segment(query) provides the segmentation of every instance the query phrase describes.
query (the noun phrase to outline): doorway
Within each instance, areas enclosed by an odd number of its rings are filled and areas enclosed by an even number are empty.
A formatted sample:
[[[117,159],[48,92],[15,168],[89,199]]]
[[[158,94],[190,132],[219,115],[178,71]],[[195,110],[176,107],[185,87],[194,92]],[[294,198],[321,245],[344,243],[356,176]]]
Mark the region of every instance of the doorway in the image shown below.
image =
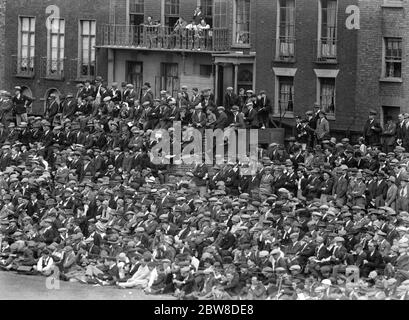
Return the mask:
[[[137,93],[138,98],[139,100],[141,96],[141,92],[143,81],[143,62],[127,61],[126,72],[126,79],[127,83],[130,83],[134,85],[134,88]]]

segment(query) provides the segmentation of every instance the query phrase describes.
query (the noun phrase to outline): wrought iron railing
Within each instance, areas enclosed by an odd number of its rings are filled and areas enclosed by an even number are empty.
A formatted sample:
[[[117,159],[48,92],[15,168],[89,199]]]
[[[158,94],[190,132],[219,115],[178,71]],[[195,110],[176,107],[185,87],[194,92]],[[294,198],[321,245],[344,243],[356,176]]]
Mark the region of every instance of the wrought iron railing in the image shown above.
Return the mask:
[[[285,62],[294,62],[295,60],[296,41],[294,37],[290,37],[280,36],[277,40],[276,38],[275,47],[275,60]]]
[[[66,60],[65,58],[59,59],[53,59],[45,57],[41,57],[41,76],[42,78],[53,79],[61,80],[65,78],[65,64]]]
[[[13,57],[12,55],[13,61],[13,73],[15,76],[28,77],[34,77],[35,73],[35,56],[29,57],[25,57],[14,55]]]
[[[176,29],[172,27],[156,26],[148,26],[140,25],[136,26],[130,25],[101,25],[99,31],[99,35],[97,45],[102,46],[117,46],[136,47],[152,49],[182,50],[213,51],[226,51],[230,49],[229,33],[229,29],[213,29],[191,30],[184,28]]]

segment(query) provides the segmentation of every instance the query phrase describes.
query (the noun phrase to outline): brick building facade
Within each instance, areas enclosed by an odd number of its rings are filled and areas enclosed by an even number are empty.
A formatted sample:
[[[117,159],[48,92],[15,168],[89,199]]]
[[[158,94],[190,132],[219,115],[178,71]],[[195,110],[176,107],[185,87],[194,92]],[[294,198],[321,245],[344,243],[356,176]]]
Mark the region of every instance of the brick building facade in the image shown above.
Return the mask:
[[[39,115],[43,112],[47,96],[52,92],[59,94],[76,93],[76,84],[85,79],[92,79],[97,74],[106,75],[106,53],[101,50],[95,53],[98,59],[94,58],[91,46],[86,44],[92,44],[92,32],[83,35],[89,25],[95,21],[97,28],[100,23],[108,21],[109,7],[106,0],[67,1],[59,0],[54,1],[40,0],[16,0],[6,2],[5,29],[5,47],[6,55],[1,54],[2,64],[5,70],[1,81],[3,88],[13,92],[14,86],[19,85],[23,87],[25,93],[35,98],[33,112]],[[102,63],[96,65],[96,60]],[[88,58],[85,53],[89,53]]]
[[[295,115],[302,115],[318,101],[327,112],[332,131],[359,135],[370,108],[378,110],[381,120],[407,110],[408,101],[409,71],[405,60],[409,39],[409,23],[405,17],[409,5],[408,1],[392,0],[256,0],[140,0],[54,1],[66,26],[63,33],[58,27],[54,35],[46,29],[46,20],[51,14],[49,1],[42,0],[7,1],[5,17],[0,14],[0,38],[4,29],[5,41],[1,41],[0,48],[8,53],[0,58],[1,86],[9,90],[16,84],[23,85],[36,100],[37,111],[43,108],[45,99],[52,88],[63,94],[74,91],[78,81],[100,75],[108,82],[133,82],[139,89],[143,82],[150,82],[155,93],[165,88],[175,94],[183,86],[213,89],[220,104],[226,86],[266,91],[272,102],[276,119],[281,119],[289,127],[293,126]],[[201,34],[175,32],[173,27],[178,16],[190,23],[195,8],[200,5],[211,30]],[[85,37],[81,26],[82,20],[95,21],[95,56],[82,61],[84,53],[82,41],[93,44],[87,30]],[[29,20],[21,19],[35,17],[34,67],[24,60],[31,44],[22,42],[23,33],[30,34]],[[348,29],[345,23],[350,13],[345,13],[351,4],[360,8],[360,29]],[[59,46],[53,46],[52,36],[57,37],[64,33],[65,38],[63,63]],[[161,28],[149,29],[140,25],[149,16],[161,23]],[[6,26],[2,30],[2,16]]]

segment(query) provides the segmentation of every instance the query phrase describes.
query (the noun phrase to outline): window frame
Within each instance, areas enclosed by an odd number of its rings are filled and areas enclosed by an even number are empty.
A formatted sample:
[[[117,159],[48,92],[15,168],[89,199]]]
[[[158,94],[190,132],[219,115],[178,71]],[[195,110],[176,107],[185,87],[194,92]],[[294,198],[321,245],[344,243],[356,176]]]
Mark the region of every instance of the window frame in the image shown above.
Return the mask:
[[[317,62],[337,63],[338,57],[338,22],[339,4],[338,0],[318,0],[318,26],[316,48],[316,58]],[[325,11],[328,16],[328,2],[332,1],[336,3],[335,14],[335,25],[334,30],[335,28],[334,37],[332,38],[328,37],[328,35],[325,37],[326,41],[325,45],[328,45],[327,41],[331,38],[334,43],[332,45],[335,52],[333,55],[323,56],[322,53],[323,51],[322,46],[324,37],[322,36],[323,32],[323,2],[325,1],[327,5]],[[326,27],[328,24],[328,20],[325,25]],[[328,50],[331,50],[330,46]]]
[[[92,39],[94,39],[94,45],[96,42],[96,27],[97,21],[94,19],[79,19],[79,29],[78,31],[79,35],[78,39],[79,43],[78,48],[78,79],[86,79],[95,78],[97,72],[96,67],[96,49],[92,45]],[[88,37],[89,44],[88,53],[88,72],[85,76],[82,71],[83,63],[83,55],[84,51],[83,44],[83,37]],[[88,21],[89,25],[89,35],[84,35],[83,28],[83,23]],[[92,23],[95,23],[95,34],[91,34],[92,28]],[[92,61],[92,57],[95,59]],[[93,66],[93,72],[91,72]]]
[[[180,0],[163,0],[164,2],[163,13],[164,11],[164,25],[173,28],[174,24],[175,23],[170,23],[170,19],[179,19],[180,15]],[[173,13],[172,10],[172,8],[175,9],[177,8],[177,13]],[[169,13],[167,12],[168,8],[170,8],[169,10],[172,11]]]
[[[213,28],[213,22],[215,5],[214,0],[200,0],[200,5],[202,8],[202,12],[205,19],[206,23],[210,25],[211,28]],[[211,13],[209,16],[208,11],[210,8]]]
[[[48,30],[47,35],[47,54],[45,70],[45,78],[62,78],[64,74],[65,50],[65,33],[66,23],[65,19],[61,18],[54,18],[50,20],[51,26]],[[53,36],[57,36],[57,58],[53,59],[52,54],[53,47],[52,46],[52,40]],[[52,69],[51,68],[54,60],[57,60],[56,74],[51,73]],[[53,21],[59,20],[58,28],[57,32],[53,32]],[[62,47],[61,46],[61,40],[62,36],[63,38]],[[62,28],[63,32],[60,32]],[[63,28],[60,27],[63,26]]]
[[[234,47],[251,47],[251,1],[249,0],[236,0],[232,3],[234,3],[233,18],[233,36],[232,43]],[[239,2],[242,3],[244,9],[243,12],[246,13],[246,6],[248,6],[248,21],[244,20],[239,24],[244,25],[248,24],[248,42],[244,43],[245,42],[242,43],[238,42],[238,27],[239,7]],[[247,31],[243,31],[241,32],[245,32]]]
[[[16,75],[21,76],[19,75],[31,77],[34,76],[36,63],[35,63],[36,47],[35,49],[36,41],[36,23],[37,21],[36,16],[22,15],[18,15],[18,49],[16,65]],[[27,66],[32,70],[28,71],[22,71],[22,59],[26,58],[29,60]],[[23,19],[29,19],[29,30],[24,32],[23,28]],[[24,34],[28,34],[27,38],[28,40],[28,44],[23,46]],[[23,57],[23,47],[27,47],[27,57]],[[34,26],[33,30],[31,30],[31,26]]]
[[[127,11],[128,25],[136,25],[131,23],[132,20],[131,17],[136,16],[142,17],[142,23],[144,22],[145,16],[145,0],[127,0],[128,5],[127,7]],[[138,10],[135,10],[135,8],[139,8],[139,12]]]
[[[294,112],[295,90],[295,77],[291,75],[276,75],[275,84],[275,101],[274,106],[273,115],[277,117],[292,117],[294,116]],[[292,87],[292,93],[290,88],[289,94],[291,94],[292,98],[293,109],[291,110],[287,110],[288,105],[285,110],[281,109],[281,116],[280,114],[281,94],[281,87],[285,84],[290,84]],[[287,99],[287,104],[291,100]]]
[[[336,100],[337,96],[336,91],[337,93],[336,81],[337,83],[336,77],[327,77],[317,76],[317,97],[316,101],[320,104],[320,107],[323,108],[322,103],[322,95],[323,81],[327,81],[331,80],[333,81],[334,91],[333,100],[334,98],[334,112],[329,114],[328,110],[323,109],[326,113],[327,118],[330,119],[335,119],[336,115],[337,102]]]
[[[285,62],[295,62],[296,58],[296,49],[295,45],[296,37],[295,39],[296,13],[296,0],[291,0],[294,5],[292,8],[294,17],[293,25],[286,23],[284,26],[286,31],[288,25],[293,31],[291,36],[285,38],[292,38],[292,42],[283,42],[293,46],[292,51],[292,57],[289,53],[288,58],[283,59],[281,53],[281,44],[282,20],[281,22],[282,14],[282,8],[288,8],[288,1],[290,0],[277,0],[277,9],[276,30],[275,53],[274,57],[276,61]],[[286,7],[281,7],[282,1],[286,1]]]
[[[403,55],[403,45],[402,47],[403,42],[401,37],[384,37],[383,40],[382,61],[382,79],[386,81],[393,81],[395,80],[399,82],[402,81],[402,77]],[[388,40],[400,43],[400,47],[397,49],[391,49],[394,50],[400,50],[400,60],[395,60],[394,61],[393,56],[389,56],[393,58],[388,58],[387,54],[388,46]],[[387,71],[388,71],[387,67],[387,63],[396,63],[400,64],[400,75],[399,77],[393,76],[388,76]]]
[[[213,5],[214,5],[213,16],[213,24],[212,28],[215,29],[223,29],[227,28],[227,15],[228,5],[227,0],[214,0]]]

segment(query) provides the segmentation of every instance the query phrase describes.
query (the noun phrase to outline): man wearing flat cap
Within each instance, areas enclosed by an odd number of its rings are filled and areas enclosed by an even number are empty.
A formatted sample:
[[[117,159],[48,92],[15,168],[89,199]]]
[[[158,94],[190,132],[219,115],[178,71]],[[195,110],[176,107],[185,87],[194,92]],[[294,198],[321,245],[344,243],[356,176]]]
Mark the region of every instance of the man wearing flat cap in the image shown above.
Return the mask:
[[[28,122],[27,113],[27,108],[33,103],[34,99],[23,94],[22,93],[22,89],[20,86],[16,86],[18,87],[15,87],[15,95],[12,99],[13,107],[13,112],[16,116],[16,121],[17,127],[22,122]]]
[[[229,113],[231,112],[231,108],[238,103],[238,99],[237,94],[233,92],[233,88],[232,87],[228,87],[224,96],[223,103],[223,105],[227,113]]]
[[[12,97],[10,93],[8,92],[2,92],[0,98],[0,122],[5,126],[3,127],[8,127],[9,122],[12,121],[13,117],[13,103],[11,99]],[[0,137],[0,143],[1,141],[1,135]]]

